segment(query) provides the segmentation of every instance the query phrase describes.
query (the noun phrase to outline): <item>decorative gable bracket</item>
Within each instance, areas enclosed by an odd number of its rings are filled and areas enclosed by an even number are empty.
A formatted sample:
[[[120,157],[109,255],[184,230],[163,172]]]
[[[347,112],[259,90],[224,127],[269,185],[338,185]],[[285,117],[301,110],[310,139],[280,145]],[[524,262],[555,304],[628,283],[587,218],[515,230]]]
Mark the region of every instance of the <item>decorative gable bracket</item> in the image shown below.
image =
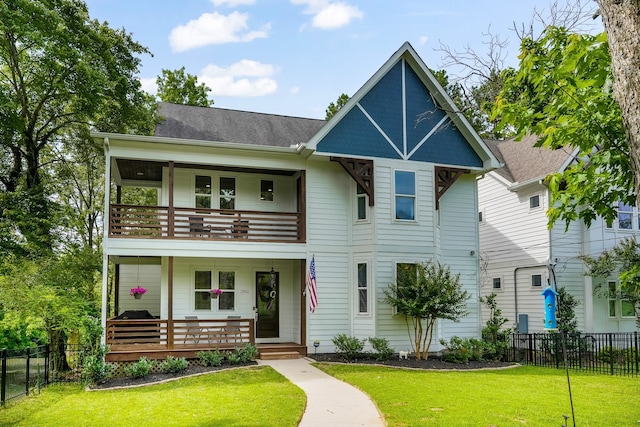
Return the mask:
[[[331,156],[330,160],[339,163],[345,170],[364,190],[368,196],[369,202],[369,206],[374,206],[374,173],[373,160],[358,159],[342,157]]]
[[[435,202],[436,206],[436,210],[439,209],[439,200],[444,194],[455,182],[463,173],[469,173],[470,171],[466,169],[451,168],[437,166],[434,168],[435,172],[435,182],[436,200]]]

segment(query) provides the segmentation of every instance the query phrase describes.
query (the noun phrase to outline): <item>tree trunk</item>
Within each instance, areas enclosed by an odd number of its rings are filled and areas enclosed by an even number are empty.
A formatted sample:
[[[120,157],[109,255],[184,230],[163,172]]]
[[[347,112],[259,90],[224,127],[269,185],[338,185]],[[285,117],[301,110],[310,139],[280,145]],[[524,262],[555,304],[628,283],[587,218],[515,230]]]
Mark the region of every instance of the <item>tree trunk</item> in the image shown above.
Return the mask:
[[[49,335],[51,354],[53,370],[57,372],[65,372],[71,369],[68,363],[66,356],[66,343],[67,339],[66,334],[61,331],[51,331]]]
[[[631,166],[634,176],[634,188],[636,199],[640,206],[640,0],[596,0],[600,7],[600,11],[608,38],[612,63],[614,97],[620,106],[626,137],[626,141],[629,147]]]

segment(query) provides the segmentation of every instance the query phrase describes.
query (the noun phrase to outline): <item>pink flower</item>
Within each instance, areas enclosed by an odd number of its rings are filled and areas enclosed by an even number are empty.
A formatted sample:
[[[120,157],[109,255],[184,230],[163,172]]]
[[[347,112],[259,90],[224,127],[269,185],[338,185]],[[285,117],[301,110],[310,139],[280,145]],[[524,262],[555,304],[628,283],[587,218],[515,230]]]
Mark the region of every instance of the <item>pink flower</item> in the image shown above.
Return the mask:
[[[222,291],[221,289],[212,289],[209,291],[213,296],[213,294],[218,295],[219,295],[223,292]]]
[[[130,290],[130,296],[134,296],[137,294],[143,294],[147,292],[148,291],[144,288],[139,286],[138,287],[132,288]]]

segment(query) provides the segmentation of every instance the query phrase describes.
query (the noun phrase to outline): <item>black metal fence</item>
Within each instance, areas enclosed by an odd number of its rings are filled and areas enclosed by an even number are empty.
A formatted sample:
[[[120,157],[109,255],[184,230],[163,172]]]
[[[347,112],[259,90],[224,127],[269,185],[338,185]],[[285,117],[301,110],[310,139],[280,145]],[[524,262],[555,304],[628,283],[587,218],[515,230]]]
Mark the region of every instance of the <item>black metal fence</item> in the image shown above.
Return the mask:
[[[49,353],[47,345],[17,350],[0,350],[1,367],[0,374],[0,404],[5,405],[6,401],[25,395],[36,389],[38,390],[49,382]]]
[[[549,333],[527,334],[512,334],[511,343],[507,356],[507,361],[538,366],[558,368],[565,368],[565,364],[570,369],[580,370],[613,375],[630,376],[638,376],[640,372],[640,336],[637,331],[629,333],[587,333],[571,334]]]

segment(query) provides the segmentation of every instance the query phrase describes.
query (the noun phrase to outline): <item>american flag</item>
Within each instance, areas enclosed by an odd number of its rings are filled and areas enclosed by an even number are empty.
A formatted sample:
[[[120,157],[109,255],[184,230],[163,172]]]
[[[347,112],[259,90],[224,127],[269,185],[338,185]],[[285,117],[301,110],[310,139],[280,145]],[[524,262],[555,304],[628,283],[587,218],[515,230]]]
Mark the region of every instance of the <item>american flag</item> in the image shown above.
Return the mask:
[[[315,266],[315,260],[313,256],[309,266],[309,270],[307,274],[306,283],[309,296],[310,304],[310,312],[313,313],[318,304],[317,293],[316,273]]]

